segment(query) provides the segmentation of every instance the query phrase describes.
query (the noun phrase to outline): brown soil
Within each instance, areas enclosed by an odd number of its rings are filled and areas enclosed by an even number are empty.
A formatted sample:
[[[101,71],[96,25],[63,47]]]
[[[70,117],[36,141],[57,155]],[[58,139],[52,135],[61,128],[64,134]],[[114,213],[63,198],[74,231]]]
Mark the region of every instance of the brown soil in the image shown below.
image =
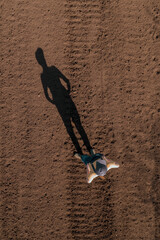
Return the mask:
[[[1,151],[2,155],[1,168],[1,240],[11,239],[26,240],[30,239],[45,240],[55,239],[98,240],[106,239],[111,240],[157,240],[160,233],[158,226],[160,218],[159,205],[159,164],[158,160],[160,156],[159,145],[160,83],[160,5],[159,0],[136,0],[132,1],[124,0],[46,0],[9,0],[1,0],[1,87],[2,91],[1,98]],[[73,157],[73,152],[79,148],[78,141],[85,154],[90,145],[98,152],[104,153],[107,157],[116,161],[120,164],[120,168],[110,170],[106,176],[106,180],[96,179],[90,184],[86,184],[86,168],[81,161]],[[42,74],[42,69],[37,60],[35,53],[38,47],[43,49],[48,71]],[[43,81],[47,83],[50,89],[49,97],[56,96],[56,104],[49,102],[44,94],[45,86],[41,86]],[[71,86],[70,95],[67,91],[67,78]],[[56,95],[56,91],[60,91],[61,95]],[[76,137],[72,133],[72,124]]]

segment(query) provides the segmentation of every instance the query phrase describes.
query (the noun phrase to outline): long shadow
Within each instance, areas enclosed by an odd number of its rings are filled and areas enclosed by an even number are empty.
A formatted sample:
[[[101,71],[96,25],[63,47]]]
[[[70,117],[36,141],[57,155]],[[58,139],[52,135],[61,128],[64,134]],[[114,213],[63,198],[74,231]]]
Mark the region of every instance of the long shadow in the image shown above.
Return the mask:
[[[159,226],[160,220],[160,206],[159,202],[160,190],[159,185],[160,187],[160,164],[159,157],[160,153],[158,148],[160,132],[159,127],[158,120],[158,118],[152,126],[151,135],[151,143],[153,143],[153,154],[155,162],[154,173],[152,183],[152,188],[151,197],[152,203],[154,207],[155,213],[155,240],[158,240],[160,235],[160,230]]]
[[[82,151],[76,136],[73,130],[72,122],[74,123],[86,147],[89,152],[91,148],[91,146],[86,133],[81,123],[79,114],[73,101],[70,95],[70,84],[68,79],[54,66],[52,66],[48,67],[44,56],[42,48],[38,48],[35,54],[36,58],[38,62],[42,67],[43,71],[41,74],[41,79],[46,99],[51,103],[55,105],[63,121],[69,135],[75,147],[77,152],[82,154]],[[62,85],[61,80],[63,80],[67,85],[68,90]],[[51,94],[51,98],[49,92],[49,90]]]

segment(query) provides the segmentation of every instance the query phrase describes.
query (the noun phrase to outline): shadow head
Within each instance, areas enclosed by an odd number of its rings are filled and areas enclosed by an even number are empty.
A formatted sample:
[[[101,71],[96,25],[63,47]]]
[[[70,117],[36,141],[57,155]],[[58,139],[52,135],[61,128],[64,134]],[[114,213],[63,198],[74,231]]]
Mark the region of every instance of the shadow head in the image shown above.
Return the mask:
[[[36,52],[35,53],[36,58],[38,63],[44,68],[47,67],[46,61],[44,55],[43,50],[41,48],[37,48]]]

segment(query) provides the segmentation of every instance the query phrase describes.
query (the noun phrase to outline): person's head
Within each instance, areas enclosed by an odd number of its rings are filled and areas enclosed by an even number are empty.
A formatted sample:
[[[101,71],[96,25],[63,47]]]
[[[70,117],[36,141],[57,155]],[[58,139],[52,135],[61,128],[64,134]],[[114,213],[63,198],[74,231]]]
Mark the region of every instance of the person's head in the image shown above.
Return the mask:
[[[108,170],[106,165],[106,161],[102,159],[98,159],[100,160],[95,161],[92,166],[95,173],[99,176],[104,176],[106,174],[107,170]]]
[[[43,50],[41,48],[37,48],[36,52],[35,53],[36,58],[38,62],[42,67],[42,68],[46,68],[47,67],[46,60],[45,61]]]

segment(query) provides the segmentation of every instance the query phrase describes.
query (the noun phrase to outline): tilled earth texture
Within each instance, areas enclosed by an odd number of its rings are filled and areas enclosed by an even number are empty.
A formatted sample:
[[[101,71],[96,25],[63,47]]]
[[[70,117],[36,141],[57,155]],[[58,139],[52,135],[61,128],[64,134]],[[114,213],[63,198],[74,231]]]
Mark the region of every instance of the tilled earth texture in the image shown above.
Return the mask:
[[[160,171],[159,152],[160,127],[160,0],[46,0],[2,0],[0,4],[1,9],[1,138],[1,240],[103,240],[158,240],[160,236],[159,224],[160,216],[159,206],[160,196],[159,175]],[[74,157],[74,152],[82,150],[85,155],[91,147],[120,164],[120,168],[110,170],[104,180],[97,178],[89,185],[86,181],[86,168],[82,161]]]

